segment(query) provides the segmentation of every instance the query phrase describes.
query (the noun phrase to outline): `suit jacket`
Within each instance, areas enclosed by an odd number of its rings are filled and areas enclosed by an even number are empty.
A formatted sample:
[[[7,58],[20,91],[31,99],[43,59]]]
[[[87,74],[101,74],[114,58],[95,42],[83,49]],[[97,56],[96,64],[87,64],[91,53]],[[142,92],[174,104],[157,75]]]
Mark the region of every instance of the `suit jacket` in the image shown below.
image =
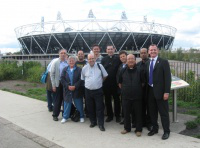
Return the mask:
[[[163,99],[164,92],[165,93],[170,93],[171,83],[171,76],[170,67],[168,61],[164,59],[158,57],[154,67],[153,74],[153,88],[154,94],[156,99]],[[147,72],[146,76],[147,80],[147,84],[149,81],[149,71],[150,59],[147,63]]]
[[[60,79],[60,67],[59,69],[60,65],[60,59],[55,60],[53,63],[52,63],[50,75],[52,86],[53,87],[59,87]]]

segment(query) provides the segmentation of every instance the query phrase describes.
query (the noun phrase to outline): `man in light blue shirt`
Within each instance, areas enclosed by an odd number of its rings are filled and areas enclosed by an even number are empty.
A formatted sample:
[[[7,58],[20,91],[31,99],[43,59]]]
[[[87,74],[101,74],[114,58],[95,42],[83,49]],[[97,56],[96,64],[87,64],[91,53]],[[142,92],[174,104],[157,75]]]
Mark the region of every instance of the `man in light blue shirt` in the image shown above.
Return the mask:
[[[99,128],[101,131],[105,131],[104,124],[104,106],[103,97],[102,84],[105,79],[108,75],[106,71],[102,65],[97,63],[95,63],[95,58],[93,54],[88,54],[88,64],[83,67],[81,75],[81,79],[85,81],[85,91],[87,107],[91,124],[90,127],[92,128],[96,126],[97,124],[97,119],[98,121]],[[96,116],[97,114],[97,118]]]

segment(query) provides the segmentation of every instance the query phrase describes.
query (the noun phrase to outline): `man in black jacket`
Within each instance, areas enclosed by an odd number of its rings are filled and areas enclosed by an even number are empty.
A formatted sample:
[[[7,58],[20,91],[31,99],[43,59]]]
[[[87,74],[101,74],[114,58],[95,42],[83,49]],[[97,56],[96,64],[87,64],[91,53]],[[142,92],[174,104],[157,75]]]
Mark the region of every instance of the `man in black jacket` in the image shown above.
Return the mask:
[[[145,126],[150,131],[152,127],[151,126],[151,122],[150,118],[148,105],[147,98],[147,89],[146,85],[142,87],[143,91],[142,97],[143,105],[143,109],[142,113],[143,117],[143,127]],[[140,58],[142,59],[141,61],[137,63],[138,68],[140,68],[141,73],[144,80],[145,82],[146,67],[146,63],[149,61],[148,56],[148,52],[146,48],[142,48],[141,50],[140,48]]]
[[[169,126],[170,126],[169,119],[169,109],[168,100],[170,91],[171,83],[171,76],[170,67],[168,61],[160,58],[159,59],[158,54],[159,50],[155,44],[149,45],[149,49],[150,61],[147,62],[147,74],[146,76],[148,84],[148,100],[150,115],[151,120],[153,128],[148,134],[148,136],[151,136],[157,133],[158,133],[158,128],[159,130],[157,119],[158,121],[158,111],[160,114],[161,120],[164,131],[162,138],[164,140],[169,138],[170,131]]]
[[[113,46],[114,45],[108,45],[106,51],[108,54],[107,56],[102,59],[101,63],[107,71],[108,75],[107,79],[104,81],[103,85],[103,89],[105,97],[105,101],[107,113],[108,118],[107,116],[106,122],[109,122],[113,120],[113,114],[112,103],[112,98],[111,100],[112,96],[114,100],[114,111],[116,118],[116,122],[118,122],[118,124],[121,120],[120,113],[120,100],[118,92],[118,87],[117,83],[116,76],[118,69],[118,68],[121,63],[119,57],[114,55],[115,49]]]
[[[142,84],[143,86],[142,81],[140,69],[136,66],[136,60],[134,55],[130,54],[127,57],[127,67],[123,70],[121,72],[119,78],[119,86],[121,89],[122,100],[124,115],[124,129],[121,133],[121,134],[125,134],[131,131],[131,125],[130,114],[132,113],[132,109],[133,109],[135,114],[136,128],[135,132],[137,137],[141,136],[142,128]]]

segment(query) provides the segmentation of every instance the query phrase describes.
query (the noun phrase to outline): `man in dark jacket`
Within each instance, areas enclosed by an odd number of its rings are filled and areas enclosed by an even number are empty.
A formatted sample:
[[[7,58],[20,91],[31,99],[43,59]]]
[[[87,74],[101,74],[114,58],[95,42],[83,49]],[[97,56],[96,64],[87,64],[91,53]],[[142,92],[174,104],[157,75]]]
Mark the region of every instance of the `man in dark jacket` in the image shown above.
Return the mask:
[[[119,78],[119,86],[121,89],[122,100],[124,115],[124,129],[121,133],[121,134],[125,134],[131,131],[131,123],[130,116],[133,108],[135,115],[136,124],[136,128],[135,132],[137,137],[141,136],[142,128],[142,82],[141,75],[140,71],[136,65],[136,60],[134,55],[130,54],[127,57],[127,67],[123,70],[121,72]]]
[[[151,128],[151,123],[150,118],[148,105],[147,98],[147,90],[146,85],[142,87],[143,91],[142,97],[143,105],[143,113],[142,111],[143,119],[143,126],[148,127],[146,128],[150,131],[152,127]],[[140,48],[140,58],[143,60],[137,63],[138,69],[139,67],[142,75],[142,77],[144,80],[145,82],[146,68],[146,63],[149,61],[148,56],[148,52],[146,48],[142,48],[141,50]]]
[[[157,46],[158,45],[153,44],[149,46],[149,49],[150,61],[147,62],[147,72],[146,76],[148,84],[148,100],[150,115],[151,120],[153,128],[148,134],[148,136],[151,136],[157,133],[158,133],[158,128],[159,130],[157,119],[158,121],[158,113],[159,111],[164,132],[162,139],[164,140],[169,138],[170,132],[169,125],[170,127],[169,116],[169,109],[168,100],[170,91],[171,83],[171,76],[170,67],[168,61],[164,59],[159,58],[158,55],[159,50]]]
[[[116,118],[116,122],[118,122],[118,124],[121,120],[120,113],[121,108],[120,105],[120,100],[118,92],[118,87],[117,83],[116,76],[118,69],[118,68],[121,63],[119,57],[114,55],[115,49],[113,46],[114,45],[108,45],[106,51],[108,54],[107,56],[102,59],[101,63],[107,71],[108,75],[107,79],[104,81],[103,85],[103,89],[105,97],[105,101],[107,113],[108,119],[107,117],[106,122],[109,122],[113,120],[113,116],[112,101],[112,96],[114,100],[114,111]]]

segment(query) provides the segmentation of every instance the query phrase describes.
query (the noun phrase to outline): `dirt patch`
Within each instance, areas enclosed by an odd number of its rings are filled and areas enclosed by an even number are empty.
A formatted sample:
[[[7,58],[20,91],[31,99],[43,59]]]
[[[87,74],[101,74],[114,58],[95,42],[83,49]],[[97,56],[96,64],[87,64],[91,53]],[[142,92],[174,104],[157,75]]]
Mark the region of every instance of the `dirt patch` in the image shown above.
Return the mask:
[[[8,81],[4,81],[0,82],[0,89],[7,89],[15,91],[20,91],[18,92],[27,93],[25,92],[29,89],[36,88],[38,87],[39,88],[45,87],[45,84],[35,83],[28,82],[19,80],[10,80]]]
[[[193,129],[187,130],[189,129],[185,129],[185,130],[180,132],[179,134],[190,136],[199,135],[200,133],[200,124],[199,126]]]

